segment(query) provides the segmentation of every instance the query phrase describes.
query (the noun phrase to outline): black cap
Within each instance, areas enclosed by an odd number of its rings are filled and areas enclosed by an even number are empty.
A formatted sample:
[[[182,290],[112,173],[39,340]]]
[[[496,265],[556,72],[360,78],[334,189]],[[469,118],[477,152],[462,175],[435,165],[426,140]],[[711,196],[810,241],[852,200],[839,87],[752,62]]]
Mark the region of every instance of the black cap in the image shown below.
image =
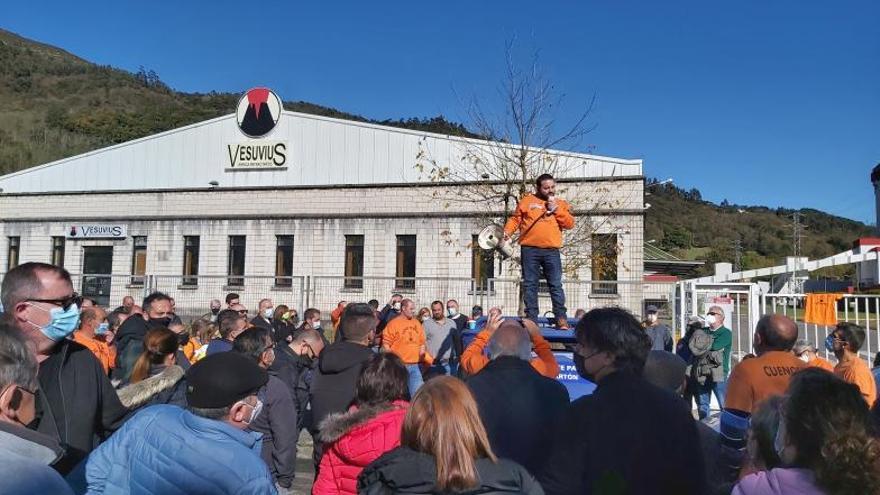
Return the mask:
[[[658,313],[658,307],[655,305],[648,305],[646,309],[646,313]]]
[[[253,394],[268,381],[268,373],[252,360],[240,354],[233,352],[221,352],[204,358],[189,368],[186,373],[187,387],[186,397],[188,405],[199,408],[218,408],[231,406],[235,402]]]

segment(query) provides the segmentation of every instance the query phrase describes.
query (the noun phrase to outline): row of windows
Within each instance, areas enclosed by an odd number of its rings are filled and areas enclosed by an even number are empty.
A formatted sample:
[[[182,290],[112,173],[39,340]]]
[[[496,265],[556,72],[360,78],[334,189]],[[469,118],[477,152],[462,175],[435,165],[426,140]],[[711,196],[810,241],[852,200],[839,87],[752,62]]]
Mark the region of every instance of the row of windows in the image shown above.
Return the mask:
[[[592,279],[600,281],[617,280],[617,236],[613,234],[594,234],[592,241]],[[396,235],[396,287],[403,290],[415,288],[416,261],[416,235]],[[363,289],[364,235],[345,235],[344,275],[346,288]],[[292,235],[277,235],[276,240],[275,273],[275,286],[288,287],[292,285],[294,239]],[[228,236],[227,281],[228,286],[244,286],[246,235]],[[494,251],[479,248],[475,234],[472,241],[471,277],[478,281],[478,290],[487,290],[488,279],[495,278],[494,261]],[[200,236],[185,236],[182,273],[184,285],[198,285]],[[134,236],[131,268],[132,284],[143,284],[146,273],[147,236]],[[51,264],[64,267],[65,237],[52,237]],[[7,271],[19,265],[20,237],[8,237]]]

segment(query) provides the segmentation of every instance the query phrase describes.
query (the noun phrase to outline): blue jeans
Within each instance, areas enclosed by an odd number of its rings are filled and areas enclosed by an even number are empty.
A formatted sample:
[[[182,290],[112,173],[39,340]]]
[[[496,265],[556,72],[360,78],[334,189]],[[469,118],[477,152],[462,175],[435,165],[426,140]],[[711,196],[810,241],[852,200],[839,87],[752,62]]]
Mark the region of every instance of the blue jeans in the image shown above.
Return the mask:
[[[541,277],[545,278],[548,284],[552,303],[552,310],[556,318],[566,318],[565,295],[561,283],[562,274],[561,257],[558,249],[552,248],[538,248],[526,246],[521,247],[524,298],[526,317],[535,320],[538,316],[538,284]]]
[[[416,391],[421,387],[423,383],[423,379],[421,371],[419,364],[407,364],[406,367],[409,375],[408,382],[408,386],[410,397],[411,398],[415,395]]]
[[[727,380],[716,383],[709,378],[704,385],[697,385],[697,394],[696,396],[699,419],[704,419],[709,415],[710,411],[711,394],[714,393],[720,407],[724,408]]]

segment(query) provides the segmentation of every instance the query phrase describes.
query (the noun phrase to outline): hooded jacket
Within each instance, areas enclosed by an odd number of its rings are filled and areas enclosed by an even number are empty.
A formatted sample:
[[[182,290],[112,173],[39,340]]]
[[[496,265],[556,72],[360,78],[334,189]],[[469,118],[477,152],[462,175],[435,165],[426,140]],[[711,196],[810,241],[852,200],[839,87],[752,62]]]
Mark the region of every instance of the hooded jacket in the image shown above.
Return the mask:
[[[320,425],[319,440],[328,445],[321,459],[319,473],[313,488],[313,493],[322,495],[337,494],[357,495],[357,478],[364,468],[384,453],[398,447],[400,443],[401,430],[408,405],[406,401],[398,401],[393,403],[361,408],[352,407],[348,412],[331,414]]]
[[[346,411],[350,405],[356,394],[356,383],[365,362],[373,356],[373,351],[368,347],[352,342],[343,341],[334,343],[324,348],[320,356],[310,391],[310,398],[312,413],[313,428],[320,424],[322,420],[332,413]]]
[[[744,477],[734,488],[732,495],[785,495],[789,494],[808,495],[823,495],[825,492],[816,486],[813,472],[807,469],[791,468],[776,468],[769,471],[762,471]]]
[[[40,386],[36,399],[38,423],[37,431],[56,439],[65,449],[65,455],[54,467],[64,475],[123,423],[128,411],[121,403],[109,379],[104,373],[103,368],[88,348],[70,340],[63,340],[57,344],[50,356],[40,364],[38,375]]]
[[[73,493],[68,485],[60,475],[49,466],[61,457],[62,449],[54,439],[35,431],[16,425],[0,421],[0,464],[6,473],[15,473],[0,477],[0,493],[7,495],[46,494],[68,494]]]
[[[362,495],[419,494],[432,494],[441,493],[435,485],[437,476],[435,459],[430,455],[418,452],[405,447],[400,447],[385,454],[364,469],[358,479],[358,493]],[[510,493],[532,495],[543,495],[544,491],[531,475],[521,466],[512,461],[500,458],[496,464],[488,459],[482,458],[475,461],[479,484],[475,489],[457,493],[461,495],[470,494],[497,494]]]
[[[150,369],[150,376],[139,382],[125,386],[118,391],[119,399],[125,407],[134,410],[147,405],[160,404],[171,404],[186,408],[186,382],[183,368],[177,365],[165,366],[152,365]]]

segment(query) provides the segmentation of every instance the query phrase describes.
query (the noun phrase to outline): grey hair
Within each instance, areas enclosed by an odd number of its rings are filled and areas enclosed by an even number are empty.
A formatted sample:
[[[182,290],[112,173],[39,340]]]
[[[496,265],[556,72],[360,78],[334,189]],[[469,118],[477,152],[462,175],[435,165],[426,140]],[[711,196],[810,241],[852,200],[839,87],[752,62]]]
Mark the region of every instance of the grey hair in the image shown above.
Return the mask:
[[[792,350],[797,355],[799,355],[806,351],[809,351],[814,353],[818,352],[815,346],[807,340],[801,339],[796,342]]]
[[[528,331],[524,328],[517,325],[503,325],[494,332],[489,341],[488,348],[490,359],[494,359],[504,356],[512,356],[527,361],[531,361],[531,340]]]
[[[189,406],[186,408],[194,415],[208,419],[217,420],[223,420],[227,418],[231,411],[231,406],[216,408],[200,408]]]
[[[16,330],[3,323],[0,327],[0,391],[10,385],[14,384],[34,391],[37,387],[37,366],[36,357]]]

